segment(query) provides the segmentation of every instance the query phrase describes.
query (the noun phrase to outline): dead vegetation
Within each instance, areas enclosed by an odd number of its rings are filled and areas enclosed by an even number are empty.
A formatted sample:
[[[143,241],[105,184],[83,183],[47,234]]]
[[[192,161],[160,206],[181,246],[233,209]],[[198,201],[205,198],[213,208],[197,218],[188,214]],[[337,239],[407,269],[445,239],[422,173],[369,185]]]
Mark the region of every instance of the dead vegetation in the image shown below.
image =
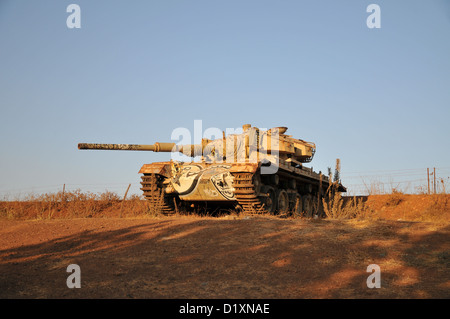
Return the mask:
[[[336,192],[333,183],[328,190],[326,196],[329,200],[322,199],[324,215],[330,219],[355,219],[378,220],[382,219],[393,220],[423,221],[436,222],[442,222],[446,223],[450,222],[450,195],[445,193],[435,194],[405,194],[395,189],[389,194],[372,195],[359,197],[344,197],[341,193]]]
[[[24,200],[0,201],[0,218],[25,220],[26,219],[41,219],[111,217],[154,217],[163,215],[165,205],[162,197],[152,204],[140,196],[132,195],[124,200],[117,194],[113,192],[93,193],[77,190],[70,192],[47,193],[40,195],[29,195]],[[358,197],[344,197],[341,193],[330,191],[327,195],[328,201],[322,200],[324,218],[339,220],[345,219],[376,220],[384,219],[393,220],[428,221],[435,222],[450,222],[450,194],[433,194],[429,195],[419,194],[405,194],[396,191],[390,194],[372,195],[364,198]],[[305,218],[305,214],[297,213],[280,215],[280,217],[296,219]],[[228,210],[226,214],[239,215],[239,213]],[[175,209],[175,215],[181,215],[184,213]],[[259,214],[259,210],[255,209],[255,215]]]
[[[356,197],[345,200],[340,193],[336,193],[332,196],[331,196],[329,201],[322,200],[323,202],[324,212],[327,218],[334,219],[344,219],[359,218],[357,219],[366,218],[369,216],[369,210],[364,205],[362,199]]]
[[[147,201],[143,200],[140,196],[134,195],[129,196],[126,200],[121,199],[119,195],[113,192],[108,191],[96,194],[79,190],[69,192],[47,193],[39,195],[28,195],[25,199],[18,201],[17,200],[9,201],[5,200],[0,202],[0,217],[11,219],[45,219],[68,218],[114,217],[126,217],[153,216],[159,214],[158,207],[150,206]]]

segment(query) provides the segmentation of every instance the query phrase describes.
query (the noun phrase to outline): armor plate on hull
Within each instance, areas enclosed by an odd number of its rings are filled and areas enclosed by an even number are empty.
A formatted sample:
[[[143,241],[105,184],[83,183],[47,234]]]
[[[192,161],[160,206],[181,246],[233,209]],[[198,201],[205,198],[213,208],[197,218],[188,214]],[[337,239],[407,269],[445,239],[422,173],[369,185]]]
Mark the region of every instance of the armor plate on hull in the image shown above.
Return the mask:
[[[179,171],[171,178],[171,184],[175,191],[182,200],[191,201],[224,201],[235,200],[232,184],[233,179],[229,171],[232,165],[222,164],[191,163],[193,164],[185,164],[179,167]]]

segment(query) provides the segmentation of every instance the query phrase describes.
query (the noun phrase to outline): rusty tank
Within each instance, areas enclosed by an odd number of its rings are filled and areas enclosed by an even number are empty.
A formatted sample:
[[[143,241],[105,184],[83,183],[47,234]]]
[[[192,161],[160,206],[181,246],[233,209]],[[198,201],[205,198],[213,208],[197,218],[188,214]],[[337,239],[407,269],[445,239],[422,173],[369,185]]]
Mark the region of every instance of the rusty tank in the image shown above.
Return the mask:
[[[339,192],[346,192],[346,188],[338,181],[333,182],[331,177],[303,165],[312,161],[316,150],[316,144],[286,135],[287,127],[275,127],[265,131],[247,124],[242,126],[242,133],[229,135],[215,140],[203,139],[201,144],[179,145],[175,143],[157,143],[150,145],[126,144],[108,144],[78,143],[78,149],[146,151],[179,153],[192,158],[198,158],[198,161],[185,162],[177,160],[144,164],[140,170],[143,195],[153,207],[158,207],[163,214],[171,214],[177,211],[187,211],[215,213],[225,211],[237,210],[246,213],[292,214],[310,216],[323,214],[322,199],[328,200],[331,188]]]

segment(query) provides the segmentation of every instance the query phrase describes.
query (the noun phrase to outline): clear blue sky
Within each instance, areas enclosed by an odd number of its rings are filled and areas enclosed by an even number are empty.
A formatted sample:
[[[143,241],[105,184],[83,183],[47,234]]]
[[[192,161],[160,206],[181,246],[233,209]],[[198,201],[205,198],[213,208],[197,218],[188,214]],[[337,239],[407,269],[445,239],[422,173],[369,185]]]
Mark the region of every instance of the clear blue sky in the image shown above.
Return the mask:
[[[170,159],[170,155],[147,152],[121,152],[81,151],[76,148],[78,142],[133,143],[151,144],[157,141],[170,141],[172,130],[177,127],[193,128],[194,120],[203,120],[203,127],[236,128],[247,122],[260,127],[287,126],[289,135],[317,143],[317,153],[311,165],[318,172],[334,166],[336,157],[341,159],[343,183],[353,185],[362,183],[361,176],[372,172],[402,173],[406,169],[426,179],[426,167],[439,167],[441,176],[447,178],[450,172],[450,0],[347,1],[181,0],[135,1],[15,1],[1,0],[0,5],[0,151],[0,195],[16,196],[32,192],[59,191],[65,183],[67,188],[98,192],[108,189],[123,194],[128,184],[132,183],[132,193],[139,193],[139,169],[142,164]],[[81,29],[68,29],[66,7],[73,2],[81,7]],[[381,7],[381,29],[368,29],[366,7],[373,2]]]

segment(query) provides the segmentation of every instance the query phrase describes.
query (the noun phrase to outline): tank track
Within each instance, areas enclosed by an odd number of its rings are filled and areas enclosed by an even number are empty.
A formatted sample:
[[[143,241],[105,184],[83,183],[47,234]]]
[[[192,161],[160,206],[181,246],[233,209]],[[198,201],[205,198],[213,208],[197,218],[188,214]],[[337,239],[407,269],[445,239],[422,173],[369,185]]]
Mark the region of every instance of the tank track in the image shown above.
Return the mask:
[[[259,193],[259,187],[258,182],[254,179],[255,174],[247,172],[233,172],[233,187],[235,191],[235,197],[243,213],[248,214],[264,214],[268,213],[265,207],[263,199]]]
[[[169,195],[164,192],[164,187],[163,183],[164,177],[158,174],[145,174],[141,177],[142,181],[141,182],[143,194],[149,204],[150,212],[155,213],[160,213],[166,215],[171,215],[175,213],[175,208],[174,197]]]

